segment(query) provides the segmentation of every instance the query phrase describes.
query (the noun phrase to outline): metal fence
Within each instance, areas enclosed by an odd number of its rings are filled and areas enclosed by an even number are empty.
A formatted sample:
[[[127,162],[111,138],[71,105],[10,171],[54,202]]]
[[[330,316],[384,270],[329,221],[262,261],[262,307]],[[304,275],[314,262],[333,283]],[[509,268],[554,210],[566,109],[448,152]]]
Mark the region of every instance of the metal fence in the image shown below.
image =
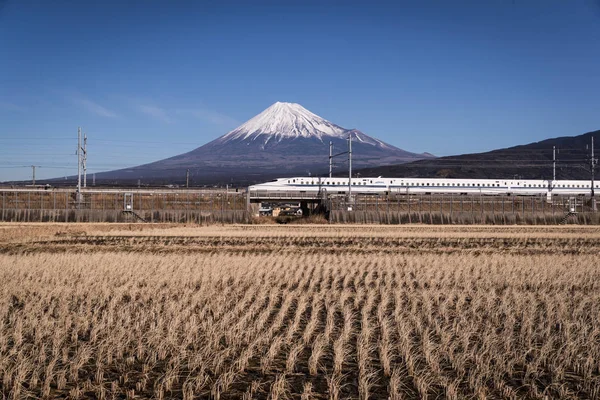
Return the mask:
[[[67,222],[76,221],[123,222],[140,220],[151,222],[244,222],[248,219],[245,193],[222,190],[110,190],[95,190],[83,191],[78,195],[75,190],[54,189],[48,190],[0,190],[1,214],[1,221],[63,221]]]
[[[449,195],[390,195],[356,196],[350,201],[345,197],[332,197],[328,201],[331,222],[384,223],[491,223],[495,224],[524,223],[543,224],[566,223],[597,223],[600,215],[594,208],[590,198],[582,196],[553,196],[549,198],[545,196],[466,196],[447,194]]]

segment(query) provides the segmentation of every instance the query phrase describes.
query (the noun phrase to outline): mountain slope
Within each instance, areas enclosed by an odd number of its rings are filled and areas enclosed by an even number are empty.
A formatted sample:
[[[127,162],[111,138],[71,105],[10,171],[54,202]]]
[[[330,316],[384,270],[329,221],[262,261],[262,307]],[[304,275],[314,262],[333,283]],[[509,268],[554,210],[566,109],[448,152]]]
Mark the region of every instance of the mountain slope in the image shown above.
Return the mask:
[[[276,177],[297,174],[319,174],[328,171],[329,142],[333,143],[335,153],[347,151],[347,138],[351,135],[353,142],[353,165],[357,168],[401,163],[433,157],[429,154],[418,154],[409,152],[383,142],[354,129],[345,129],[318,116],[298,104],[277,102],[239,127],[207,144],[186,153],[148,164],[126,169],[96,174],[96,179],[107,181],[135,181],[139,179],[145,182],[164,183],[181,182],[189,168],[194,183],[231,183],[246,184]],[[345,164],[344,157],[339,157],[335,160]]]
[[[543,141],[487,152],[444,157],[419,161],[398,165],[392,165],[361,169],[357,172],[364,176],[409,177],[483,178],[511,178],[517,175],[525,179],[553,179],[553,145],[557,148],[557,160],[556,175],[557,179],[590,179],[589,162],[591,139],[594,135],[596,155],[598,158],[598,141],[600,141],[600,131],[594,131],[582,135],[549,139]]]

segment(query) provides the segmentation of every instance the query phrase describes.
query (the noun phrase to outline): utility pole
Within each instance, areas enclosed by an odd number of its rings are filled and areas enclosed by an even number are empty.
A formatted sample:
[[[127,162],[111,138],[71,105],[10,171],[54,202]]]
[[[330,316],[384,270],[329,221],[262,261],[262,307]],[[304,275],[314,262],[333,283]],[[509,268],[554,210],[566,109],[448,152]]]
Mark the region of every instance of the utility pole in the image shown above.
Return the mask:
[[[77,200],[78,202],[80,198],[81,188],[81,159],[82,161],[81,154],[81,129],[82,128],[78,127],[78,144],[77,148],[78,168],[78,173],[77,194]]]
[[[87,135],[88,134],[84,133],[83,146],[83,157],[82,161],[83,173],[83,187],[86,188],[87,186]]]
[[[349,174],[348,195],[348,202],[351,202],[351,190],[352,170],[352,145],[351,132],[348,137],[348,150]]]
[[[592,135],[591,142],[591,157],[590,161],[591,177],[591,197],[592,207],[593,211],[596,211],[596,207],[595,194],[594,185],[595,169],[597,164],[597,160],[595,159],[594,152],[594,138]]]
[[[333,177],[332,176],[332,171],[333,149],[333,144],[331,140],[329,143],[329,178]]]
[[[189,188],[189,167],[186,171],[186,188]]]
[[[553,181],[556,181],[556,148],[557,147],[553,146]]]
[[[337,154],[332,154],[333,146],[332,142],[330,142],[329,159],[329,177],[332,177],[332,158],[348,154],[348,171],[349,175],[348,188],[348,202],[350,202],[351,196],[352,174],[352,138],[350,133],[348,139],[348,150]]]
[[[31,165],[32,171],[32,186],[35,186],[36,177],[35,173],[36,169],[36,167],[40,167],[41,166]]]

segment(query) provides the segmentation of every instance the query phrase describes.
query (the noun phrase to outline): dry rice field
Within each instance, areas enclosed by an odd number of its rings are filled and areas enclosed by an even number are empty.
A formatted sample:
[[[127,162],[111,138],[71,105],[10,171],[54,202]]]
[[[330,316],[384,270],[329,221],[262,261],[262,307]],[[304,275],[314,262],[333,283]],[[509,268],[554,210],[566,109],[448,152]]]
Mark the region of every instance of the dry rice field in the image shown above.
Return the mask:
[[[5,398],[35,398],[336,399],[600,399],[600,227],[455,226],[208,226],[105,224],[0,224],[0,397]]]

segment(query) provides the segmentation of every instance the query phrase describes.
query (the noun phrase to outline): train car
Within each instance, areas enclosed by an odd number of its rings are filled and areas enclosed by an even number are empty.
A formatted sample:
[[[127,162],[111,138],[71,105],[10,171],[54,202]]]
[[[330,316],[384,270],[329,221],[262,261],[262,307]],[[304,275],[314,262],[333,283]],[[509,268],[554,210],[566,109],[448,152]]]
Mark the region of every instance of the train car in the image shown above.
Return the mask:
[[[452,179],[430,178],[395,178],[373,177],[352,178],[351,191],[355,194],[443,194],[476,195],[522,195],[526,196],[541,195],[586,195],[591,193],[591,181],[573,180],[526,180],[504,179]],[[255,192],[284,193],[288,192],[341,194],[345,194],[349,191],[348,178],[298,177],[276,179],[265,183],[250,186],[248,190]],[[594,182],[594,189],[600,189],[600,184]]]

